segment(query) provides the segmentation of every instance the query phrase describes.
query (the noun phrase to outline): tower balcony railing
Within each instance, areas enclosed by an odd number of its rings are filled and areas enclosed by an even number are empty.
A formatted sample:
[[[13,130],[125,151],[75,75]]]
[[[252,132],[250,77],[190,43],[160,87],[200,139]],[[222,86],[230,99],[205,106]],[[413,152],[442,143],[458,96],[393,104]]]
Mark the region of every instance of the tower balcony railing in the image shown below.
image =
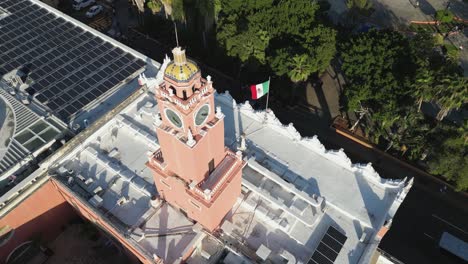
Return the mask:
[[[166,88],[164,84],[159,87],[161,88],[157,90],[161,96],[168,100],[168,101],[173,103],[177,105],[183,109],[186,110],[193,106],[199,101],[207,94],[210,92],[211,84],[210,82],[203,82],[202,80],[202,87],[204,87],[200,89],[195,91],[190,97],[185,100],[180,98],[176,95],[170,90]]]
[[[229,151],[223,160],[218,166],[206,179],[195,186],[191,189],[195,192],[194,193],[204,198],[205,202],[208,202],[216,198],[219,190],[229,181],[229,178],[233,176],[234,169],[238,168],[239,162],[243,162],[240,154],[235,154]]]
[[[164,160],[161,149],[159,149],[153,153],[150,157],[149,161],[151,165],[155,166],[163,170],[167,167],[167,165]]]

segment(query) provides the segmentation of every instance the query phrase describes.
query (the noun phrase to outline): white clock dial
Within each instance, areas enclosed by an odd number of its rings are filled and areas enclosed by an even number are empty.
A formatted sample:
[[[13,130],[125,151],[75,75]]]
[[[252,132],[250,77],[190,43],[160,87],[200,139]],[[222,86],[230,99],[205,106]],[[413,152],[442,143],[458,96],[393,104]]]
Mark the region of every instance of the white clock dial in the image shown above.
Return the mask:
[[[204,104],[206,105],[201,106],[198,110],[195,115],[195,125],[198,126],[202,125],[206,120],[207,119],[210,112],[210,108],[208,104]]]
[[[165,113],[167,118],[175,127],[180,128],[182,127],[182,120],[178,114],[174,111],[170,109],[165,109]]]

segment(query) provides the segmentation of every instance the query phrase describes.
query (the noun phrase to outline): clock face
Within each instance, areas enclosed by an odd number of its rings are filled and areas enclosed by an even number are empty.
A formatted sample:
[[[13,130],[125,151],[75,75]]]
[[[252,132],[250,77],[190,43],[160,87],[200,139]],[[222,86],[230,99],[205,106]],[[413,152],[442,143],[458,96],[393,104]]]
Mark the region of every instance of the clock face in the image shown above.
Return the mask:
[[[195,117],[195,125],[199,126],[203,124],[206,120],[207,119],[210,112],[210,108],[208,104],[206,104],[199,108],[200,109],[196,112]]]
[[[170,109],[166,108],[165,111],[166,116],[167,118],[175,127],[180,128],[182,127],[182,121],[179,115],[174,111]]]

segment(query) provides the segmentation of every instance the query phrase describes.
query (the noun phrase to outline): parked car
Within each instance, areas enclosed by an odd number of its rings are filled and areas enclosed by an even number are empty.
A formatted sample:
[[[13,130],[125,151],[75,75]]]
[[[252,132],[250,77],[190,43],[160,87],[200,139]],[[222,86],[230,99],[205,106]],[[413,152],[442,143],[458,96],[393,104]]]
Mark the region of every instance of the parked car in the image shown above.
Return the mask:
[[[97,15],[101,12],[103,11],[103,6],[99,5],[95,5],[93,6],[86,12],[86,16],[89,18],[91,18]]]
[[[89,6],[93,4],[95,4],[96,1],[94,0],[73,0],[73,5],[72,3],[73,9],[78,11]]]

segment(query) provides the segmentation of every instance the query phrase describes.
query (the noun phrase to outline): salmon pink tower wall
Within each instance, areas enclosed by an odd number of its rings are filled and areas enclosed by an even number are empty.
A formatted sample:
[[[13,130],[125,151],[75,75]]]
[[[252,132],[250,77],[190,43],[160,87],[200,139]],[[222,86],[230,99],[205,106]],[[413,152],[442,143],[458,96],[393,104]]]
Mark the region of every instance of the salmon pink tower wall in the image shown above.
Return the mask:
[[[224,116],[219,108],[215,108],[214,99],[215,91],[210,77],[203,79],[199,70],[195,63],[185,58],[185,51],[177,46],[173,51],[174,59],[166,68],[164,72],[164,82],[155,89],[160,114],[156,122],[156,130],[160,147],[151,157],[147,165],[152,169],[156,186],[160,196],[173,206],[181,210],[210,231],[215,230],[233,206],[241,191],[242,168],[244,164],[240,153],[234,153],[224,146]]]

